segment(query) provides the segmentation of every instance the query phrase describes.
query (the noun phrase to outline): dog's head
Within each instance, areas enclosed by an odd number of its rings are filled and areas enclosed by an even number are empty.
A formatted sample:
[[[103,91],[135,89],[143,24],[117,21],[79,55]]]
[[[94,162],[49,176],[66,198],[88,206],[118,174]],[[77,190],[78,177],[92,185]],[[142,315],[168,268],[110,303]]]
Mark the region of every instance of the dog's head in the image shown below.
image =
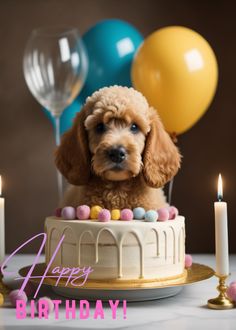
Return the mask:
[[[83,108],[76,118],[73,127],[63,136],[61,144],[56,153],[56,164],[58,168],[71,184],[78,185],[87,184],[92,173],[107,180],[114,181],[126,180],[137,176],[142,173],[147,184],[152,187],[161,187],[175,175],[180,165],[180,155],[176,147],[164,129],[155,109],[151,108],[142,94],[131,88],[116,86],[101,89],[88,98]]]

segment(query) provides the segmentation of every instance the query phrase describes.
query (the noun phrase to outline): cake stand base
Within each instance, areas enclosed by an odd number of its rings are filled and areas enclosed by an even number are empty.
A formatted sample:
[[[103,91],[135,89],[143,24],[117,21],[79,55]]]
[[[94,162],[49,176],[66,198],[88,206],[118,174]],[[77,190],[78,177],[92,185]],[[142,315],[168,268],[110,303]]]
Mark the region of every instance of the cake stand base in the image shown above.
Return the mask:
[[[174,287],[168,287],[152,289],[146,289],[124,290],[97,290],[89,289],[77,290],[69,288],[57,287],[51,287],[55,293],[64,297],[75,299],[85,299],[91,301],[96,301],[98,298],[104,301],[108,301],[109,299],[116,300],[126,300],[129,302],[135,302],[153,300],[161,299],[171,297],[177,295],[181,291],[183,287],[179,286]]]
[[[177,278],[168,278],[161,280],[140,280],[136,279],[132,280],[88,280],[83,286],[75,288],[75,287],[69,284],[66,287],[66,280],[61,279],[57,286],[56,283],[57,279],[50,277],[45,278],[43,284],[51,287],[55,293],[69,298],[94,300],[99,299],[107,300],[112,299],[124,299],[128,301],[138,301],[151,300],[165,298],[178,294],[185,285],[208,279],[214,275],[214,270],[207,266],[195,263],[193,263],[192,267],[185,271],[184,275]],[[46,266],[45,264],[37,264],[31,276],[35,276],[38,278],[32,278],[31,282],[37,285],[40,281],[40,278],[44,273]],[[26,277],[31,266],[21,268],[19,272],[22,277]]]
[[[10,290],[3,282],[3,276],[0,270],[0,293],[4,295],[5,297],[8,293],[9,295]]]

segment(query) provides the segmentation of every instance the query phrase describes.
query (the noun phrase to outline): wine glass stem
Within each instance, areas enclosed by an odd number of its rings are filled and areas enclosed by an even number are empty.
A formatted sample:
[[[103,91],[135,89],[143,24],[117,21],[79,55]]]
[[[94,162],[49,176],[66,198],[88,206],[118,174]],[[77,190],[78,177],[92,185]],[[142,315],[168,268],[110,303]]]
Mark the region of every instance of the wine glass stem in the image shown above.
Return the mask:
[[[63,178],[61,173],[57,169],[57,179],[58,193],[59,201],[61,201],[63,196]],[[56,146],[58,147],[60,144],[60,116],[55,116],[55,132]]]
[[[55,116],[55,134],[56,142],[56,146],[59,146],[60,144],[60,116]]]
[[[172,202],[172,194],[174,182],[174,176],[169,183],[168,192],[168,202],[170,206]]]

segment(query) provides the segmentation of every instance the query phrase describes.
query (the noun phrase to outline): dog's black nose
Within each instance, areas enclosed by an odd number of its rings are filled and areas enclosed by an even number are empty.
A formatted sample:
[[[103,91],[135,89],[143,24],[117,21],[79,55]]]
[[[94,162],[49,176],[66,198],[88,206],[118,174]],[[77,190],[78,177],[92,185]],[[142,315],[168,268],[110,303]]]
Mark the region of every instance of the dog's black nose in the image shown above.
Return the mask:
[[[115,147],[111,148],[108,152],[108,155],[112,162],[116,163],[120,163],[125,160],[126,156],[126,151],[124,147],[120,146],[121,147]]]

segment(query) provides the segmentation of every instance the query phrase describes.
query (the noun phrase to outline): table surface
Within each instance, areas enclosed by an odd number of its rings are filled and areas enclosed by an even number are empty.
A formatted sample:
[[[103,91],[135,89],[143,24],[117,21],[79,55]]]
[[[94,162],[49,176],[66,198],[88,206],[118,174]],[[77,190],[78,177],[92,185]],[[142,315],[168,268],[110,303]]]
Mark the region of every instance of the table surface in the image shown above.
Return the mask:
[[[66,320],[63,308],[60,309],[59,318],[56,321],[53,314],[47,319],[32,319],[28,317],[22,320],[16,320],[15,309],[8,306],[0,308],[0,330],[7,329],[30,329],[43,330],[52,329],[102,329],[127,329],[144,330],[159,329],[163,330],[178,329],[184,330],[185,329],[197,330],[202,329],[236,329],[236,309],[218,311],[208,309],[206,305],[208,299],[216,296],[216,289],[217,281],[215,277],[201,282],[185,286],[181,292],[176,296],[164,299],[142,302],[127,303],[127,318],[123,320],[123,311],[121,307],[117,313],[117,319],[113,320],[111,314],[111,310],[108,306],[104,306],[104,319],[93,319],[94,304],[91,304],[90,313],[91,317],[87,319],[81,320],[81,318]],[[34,255],[17,255],[9,266],[9,270],[17,271],[21,268],[32,263]],[[193,255],[194,262],[201,263],[214,268],[215,260],[213,255],[207,255]],[[228,282],[236,280],[236,255],[230,255],[230,267],[231,275]],[[5,278],[6,282],[16,288],[16,281],[13,282],[11,278]],[[44,295],[50,296],[51,292],[44,288]]]

